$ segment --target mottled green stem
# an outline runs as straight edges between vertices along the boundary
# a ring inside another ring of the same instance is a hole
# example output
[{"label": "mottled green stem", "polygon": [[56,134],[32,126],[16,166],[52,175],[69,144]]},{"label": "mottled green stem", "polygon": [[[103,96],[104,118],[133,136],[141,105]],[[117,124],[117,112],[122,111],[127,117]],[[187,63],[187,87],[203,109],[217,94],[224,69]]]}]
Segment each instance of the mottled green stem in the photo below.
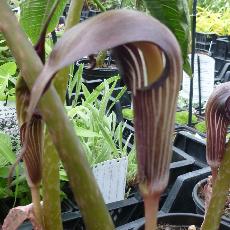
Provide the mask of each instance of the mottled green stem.
[{"label": "mottled green stem", "polygon": [[36,216],[36,220],[38,223],[38,225],[43,226],[42,211],[41,205],[40,202],[40,197],[39,186],[31,186],[30,188],[31,192],[32,200],[34,208],[33,207],[35,218]]},{"label": "mottled green stem", "polygon": [[[53,86],[51,85],[40,101],[39,108],[46,123],[53,142],[63,163],[65,169],[70,180],[70,184],[73,190],[74,196],[77,201],[87,229],[97,229],[110,230],[114,229],[112,221],[105,205],[101,194],[80,143],[70,122],[66,114],[61,100]],[[42,71],[43,66],[40,60],[26,36],[19,26],[16,18],[13,14],[6,2],[2,0],[0,3],[0,28],[15,58],[25,80],[29,88],[31,89],[38,75]]]},{"label": "mottled green stem", "polygon": [[85,0],[72,0],[70,6],[66,23],[65,31],[72,27],[73,26],[80,21],[81,12],[83,7],[84,1]]},{"label": "mottled green stem", "polygon": [[219,226],[221,218],[229,190],[230,186],[230,143],[228,143],[218,174],[215,182],[213,186],[213,188],[211,200],[206,214],[205,219],[202,225],[202,230],[215,230],[219,229]]},{"label": "mottled green stem", "polygon": [[43,210],[44,226],[46,230],[50,230],[54,229],[61,230],[62,228],[61,212],[60,195],[60,191],[59,168],[59,157],[54,146],[47,130],[46,129],[45,138],[45,142],[43,154],[42,172],[43,198]]},{"label": "mottled green stem", "polygon": [[[70,6],[66,23],[65,31],[66,31],[70,28],[75,25],[80,21],[81,11],[83,6],[84,0],[72,0]],[[66,67],[59,71],[56,76],[54,82],[55,87],[62,100],[64,101],[66,94],[66,89],[68,81],[69,67]]]},{"label": "mottled green stem", "polygon": [[[46,129],[45,140],[45,145],[43,159],[43,195],[44,225],[46,230],[58,229],[57,230],[64,228],[62,226],[61,214],[60,193],[59,167],[59,157],[54,145],[53,144],[51,139],[47,130]],[[80,21],[81,10],[83,5],[83,0],[72,0],[70,6],[67,19],[65,30],[69,29]],[[68,79],[69,68],[67,67],[62,69],[62,70],[58,72],[54,82],[55,87],[63,103],[64,103],[65,98]]]}]

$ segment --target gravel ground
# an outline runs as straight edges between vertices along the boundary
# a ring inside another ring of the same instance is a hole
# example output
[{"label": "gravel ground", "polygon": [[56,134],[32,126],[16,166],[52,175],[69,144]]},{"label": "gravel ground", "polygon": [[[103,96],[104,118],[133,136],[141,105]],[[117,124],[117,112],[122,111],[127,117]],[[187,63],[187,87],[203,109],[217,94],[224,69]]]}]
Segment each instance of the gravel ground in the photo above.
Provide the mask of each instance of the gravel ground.
[{"label": "gravel ground", "polygon": [[16,153],[19,150],[20,146],[20,142],[19,129],[16,117],[16,109],[12,107],[5,106],[1,106],[0,109],[0,131],[2,131],[10,135],[12,142],[13,151]]}]

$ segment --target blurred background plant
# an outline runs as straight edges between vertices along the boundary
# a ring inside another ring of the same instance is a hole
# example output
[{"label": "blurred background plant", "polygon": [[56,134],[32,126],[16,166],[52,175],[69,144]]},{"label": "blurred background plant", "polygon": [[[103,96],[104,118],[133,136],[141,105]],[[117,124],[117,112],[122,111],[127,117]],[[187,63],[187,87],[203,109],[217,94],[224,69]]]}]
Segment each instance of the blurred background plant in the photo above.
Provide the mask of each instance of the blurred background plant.
[{"label": "blurred background plant", "polygon": [[197,2],[199,7],[201,7],[205,8],[214,12],[218,12],[223,11],[230,7],[230,3],[229,0],[200,0],[198,1]]},{"label": "blurred background plant", "polygon": [[15,86],[17,79],[17,67],[15,62],[7,62],[1,65],[0,66],[0,100],[6,100],[10,99],[11,100],[15,100]]},{"label": "blurred background plant", "polygon": [[[31,199],[30,190],[27,184],[22,162],[17,167],[16,173],[14,174],[12,184],[11,182],[11,187],[8,186],[8,178],[9,172],[13,164],[15,163],[16,159],[16,154],[17,153],[13,152],[12,145],[11,140],[12,142],[10,135],[7,134],[1,131],[0,134],[0,199],[9,198],[14,198],[14,202],[10,204],[14,205],[16,204],[25,205],[31,202]],[[2,207],[3,206],[0,206],[0,211]]]},{"label": "blurred background plant", "polygon": [[85,3],[90,9],[95,9],[99,10],[98,6],[98,2],[99,2],[104,6],[106,10],[114,9],[125,8],[131,9],[135,9],[143,11],[147,10],[146,9],[145,5],[143,0],[100,0],[102,1],[94,0],[86,0]]},{"label": "blurred background plant", "polygon": [[197,22],[197,32],[214,33],[218,35],[229,35],[230,33],[230,5],[229,0],[224,7],[220,7],[215,10],[207,5],[204,7],[198,7]]}]

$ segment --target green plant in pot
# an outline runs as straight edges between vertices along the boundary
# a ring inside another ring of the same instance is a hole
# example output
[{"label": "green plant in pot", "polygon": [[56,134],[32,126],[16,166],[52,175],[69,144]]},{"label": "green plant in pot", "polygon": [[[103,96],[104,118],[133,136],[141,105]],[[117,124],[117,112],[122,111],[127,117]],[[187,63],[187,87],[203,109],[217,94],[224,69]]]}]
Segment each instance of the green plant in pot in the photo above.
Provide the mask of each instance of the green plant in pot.
[{"label": "green plant in pot", "polygon": [[[44,65],[32,46],[18,25],[17,21],[4,1],[0,1],[0,29],[5,37],[21,71],[22,77],[17,86],[18,116],[20,120],[23,145],[21,156],[25,163],[28,176],[28,182],[32,190],[33,206],[35,217],[35,226],[46,229],[61,229],[62,227],[59,221],[51,218],[54,228],[46,219],[47,213],[43,211],[53,201],[52,197],[56,192],[56,182],[49,172],[56,167],[57,161],[54,154],[53,145],[56,150],[68,175],[75,198],[78,204],[87,229],[110,229],[114,228],[105,206],[103,200],[75,131],[68,119],[57,91],[59,91],[62,99],[66,89],[66,80],[60,77],[68,71],[64,70],[57,72],[82,57],[111,47],[117,58],[124,79],[128,87],[133,92],[134,110],[134,123],[136,127],[136,136],[138,171],[141,190],[145,203],[146,229],[154,229],[156,225],[156,217],[160,195],[164,190],[167,184],[169,173],[169,164],[171,159],[172,135],[174,123],[177,96],[179,88],[182,70],[182,65],[180,49],[176,39],[170,31],[158,21],[149,16],[139,12],[125,10],[111,11],[100,15],[66,31],[56,45]],[[47,196],[42,207],[40,203],[40,198],[37,192],[42,178],[42,186],[47,188]],[[46,155],[42,154],[44,141],[43,133],[44,127],[48,130],[52,143],[46,139],[45,144],[45,150],[52,149]],[[55,85],[57,92],[51,81],[55,76],[58,80]],[[117,29],[111,31],[111,24]],[[11,225],[6,219],[5,226]],[[47,187],[45,181],[53,186]],[[17,36],[12,37],[12,30]],[[83,33],[88,35],[82,39]],[[54,192],[50,193],[54,186]],[[46,171],[46,175],[41,170]]]}]

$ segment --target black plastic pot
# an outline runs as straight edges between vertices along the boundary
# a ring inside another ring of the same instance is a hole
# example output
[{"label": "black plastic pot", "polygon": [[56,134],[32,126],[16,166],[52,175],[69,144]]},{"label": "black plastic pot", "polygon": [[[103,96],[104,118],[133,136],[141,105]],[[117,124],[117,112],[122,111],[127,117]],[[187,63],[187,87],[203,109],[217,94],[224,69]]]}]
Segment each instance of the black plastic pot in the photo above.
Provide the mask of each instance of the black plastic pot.
[{"label": "black plastic pot", "polygon": [[[164,225],[165,224],[173,225],[186,226],[194,225],[198,227],[200,227],[203,221],[203,216],[197,214],[187,213],[172,213],[170,214],[159,214],[158,219],[158,224]],[[120,227],[115,230],[144,230],[144,218],[140,219]],[[221,223],[220,226],[220,230],[229,230],[230,228],[230,227],[223,223]]]},{"label": "black plastic pot", "polygon": [[97,10],[94,10],[90,9],[88,15],[88,17],[90,17],[100,14],[101,12]]},{"label": "black plastic pot", "polygon": [[196,165],[200,167],[207,167],[206,154],[206,142],[202,139],[195,137],[194,134],[191,133],[189,127],[184,127],[183,131],[179,131],[176,136],[174,140],[174,146],[182,150],[192,157],[194,158],[195,162]]},{"label": "black plastic pot", "polygon": [[173,150],[172,159],[170,165],[170,172],[168,185],[166,189],[167,193],[169,193],[175,182],[179,176],[198,169],[200,168],[195,165],[195,160],[183,151],[174,146],[173,145]]},{"label": "black plastic pot", "polygon": [[[127,199],[109,204],[107,206],[108,209],[113,221],[115,226],[120,226],[133,221],[142,217],[144,212],[143,207],[143,201],[139,200],[134,197]],[[64,230],[78,230],[85,229],[84,223],[80,213],[79,210],[75,210],[77,211],[71,212],[62,213],[63,227]],[[20,226],[19,230],[31,230],[32,228],[31,224],[28,222]]]},{"label": "black plastic pot", "polygon": [[215,80],[220,80],[219,77],[222,70],[226,64],[230,62],[230,60],[227,60],[219,58],[216,57],[215,60]]},{"label": "black plastic pot", "polygon": [[[97,87],[104,79],[107,79],[113,76],[115,76],[119,74],[118,69],[115,65],[115,61],[111,61],[112,67],[102,68],[97,68],[91,69],[84,67],[83,70],[83,77],[82,75],[85,84],[89,91],[91,91]],[[74,72],[77,71],[78,68],[80,64],[88,65],[90,63],[89,60],[90,59],[84,58],[76,62]],[[117,85],[118,88],[121,85]],[[108,62],[108,60],[105,61]]]},{"label": "black plastic pot", "polygon": [[214,57],[217,58],[225,60],[230,60],[230,40],[226,38],[218,38],[216,41],[216,46],[214,54]]},{"label": "black plastic pot", "polygon": [[89,9],[91,10],[82,10],[81,15],[81,19],[84,20],[85,20],[98,14],[101,13],[100,11],[96,10]]},{"label": "black plastic pot", "polygon": [[226,63],[222,69],[219,75],[219,78],[221,83],[228,82],[230,79],[229,72],[230,74],[230,62],[228,63]]},{"label": "black plastic pot", "polygon": [[209,167],[208,167],[197,170],[178,176],[169,193],[164,204],[163,205],[161,209],[161,211],[165,213],[176,212],[190,213],[194,213],[196,212],[196,208],[192,198],[192,191],[196,183],[201,180],[208,177],[210,175],[211,171]]},{"label": "black plastic pot", "polygon": [[217,35],[213,33],[204,33],[196,32],[196,50],[199,51],[205,52],[207,53],[209,51],[213,52],[213,47],[216,43],[216,41]]},{"label": "black plastic pot", "polygon": [[[202,186],[207,183],[207,179],[204,179],[200,181],[195,185],[193,190],[192,193],[193,200],[196,206],[196,213],[204,215],[205,212],[204,203],[200,198],[198,195],[198,190],[200,186],[204,187]],[[229,225],[230,227],[230,218],[226,217],[227,216],[222,216],[221,220],[222,220],[224,224],[225,223]]]}]

